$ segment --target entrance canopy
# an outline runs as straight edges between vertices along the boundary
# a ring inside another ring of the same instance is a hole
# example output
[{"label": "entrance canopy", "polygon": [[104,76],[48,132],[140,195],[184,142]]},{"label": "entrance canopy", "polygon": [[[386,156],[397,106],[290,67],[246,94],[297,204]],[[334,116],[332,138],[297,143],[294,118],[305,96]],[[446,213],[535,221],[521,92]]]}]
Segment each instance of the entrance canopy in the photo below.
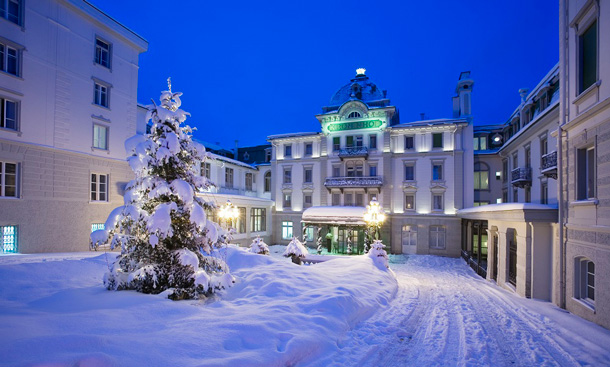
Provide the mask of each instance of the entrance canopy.
[{"label": "entrance canopy", "polygon": [[310,207],[303,212],[302,218],[302,222],[306,224],[321,224],[336,225],[359,226],[365,226],[364,215],[367,209],[363,207],[341,206],[319,206],[317,207]]}]

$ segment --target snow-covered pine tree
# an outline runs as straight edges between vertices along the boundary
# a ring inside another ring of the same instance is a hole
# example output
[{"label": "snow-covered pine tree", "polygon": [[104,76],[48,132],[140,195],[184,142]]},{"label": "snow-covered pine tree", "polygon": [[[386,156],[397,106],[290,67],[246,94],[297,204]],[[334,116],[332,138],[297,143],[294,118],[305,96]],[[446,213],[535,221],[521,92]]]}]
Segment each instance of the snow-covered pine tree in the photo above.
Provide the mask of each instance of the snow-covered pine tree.
[{"label": "snow-covered pine tree", "polygon": [[257,254],[268,255],[269,255],[269,248],[268,246],[263,240],[260,236],[257,236],[252,242],[249,249],[249,252]]},{"label": "snow-covered pine tree", "polygon": [[372,258],[376,265],[380,268],[389,268],[388,255],[384,248],[386,247],[381,240],[374,240],[373,244],[368,252],[368,256]]},{"label": "snow-covered pine tree", "polygon": [[284,257],[291,257],[293,263],[300,265],[301,263],[301,259],[306,257],[308,253],[307,248],[299,241],[297,237],[293,237],[290,243],[288,244],[286,249],[283,254]]},{"label": "snow-covered pine tree", "polygon": [[225,262],[217,257],[210,256],[214,248],[218,247],[226,237],[220,226],[206,219],[205,209],[210,205],[193,193],[212,185],[198,173],[195,164],[209,158],[202,144],[192,141],[192,129],[183,123],[189,114],[179,108],[181,93],[172,93],[168,78],[169,90],[161,93],[160,105],[150,105],[146,121],[152,120],[151,133],[144,135],[136,135],[125,142],[129,165],[135,173],[135,179],[127,184],[124,196],[124,205],[112,211],[103,229],[90,234],[92,246],[110,243],[111,249],[121,245],[121,253],[104,277],[104,285],[111,290],[136,290],[140,292],[157,294],[166,291],[169,298],[174,300],[195,298],[229,286],[234,281]]}]

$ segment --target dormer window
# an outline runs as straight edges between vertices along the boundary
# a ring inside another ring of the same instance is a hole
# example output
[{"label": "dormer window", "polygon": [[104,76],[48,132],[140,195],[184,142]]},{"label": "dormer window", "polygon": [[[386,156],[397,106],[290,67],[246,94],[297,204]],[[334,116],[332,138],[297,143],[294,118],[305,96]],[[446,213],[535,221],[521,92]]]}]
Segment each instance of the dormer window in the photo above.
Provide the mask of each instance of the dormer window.
[{"label": "dormer window", "polygon": [[351,112],[348,116],[348,119],[356,118],[360,118],[362,117],[360,113],[356,111],[353,111],[355,112]]}]

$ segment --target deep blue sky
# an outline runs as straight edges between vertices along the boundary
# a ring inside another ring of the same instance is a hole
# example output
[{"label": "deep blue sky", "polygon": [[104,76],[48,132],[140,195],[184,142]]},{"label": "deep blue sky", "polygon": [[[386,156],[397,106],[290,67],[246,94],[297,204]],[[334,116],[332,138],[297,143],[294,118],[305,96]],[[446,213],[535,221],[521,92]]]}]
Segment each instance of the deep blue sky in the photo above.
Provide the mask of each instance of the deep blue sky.
[{"label": "deep blue sky", "polygon": [[194,137],[231,148],[236,138],[241,146],[263,144],[269,134],[320,130],[315,116],[338,89],[354,76],[356,67],[364,67],[372,81],[382,89],[386,89],[393,105],[399,107],[401,122],[418,120],[422,111],[429,118],[451,117],[451,100],[460,71],[470,70],[475,83],[473,94],[473,111],[476,124],[503,123],[519,103],[518,88],[533,88],[558,61],[558,0],[386,1],[294,1],[260,2],[201,1],[89,0],[95,5],[148,40],[150,49],[140,57],[138,101],[147,104],[166,88],[166,77],[172,77],[174,91],[183,91],[183,108],[193,115],[187,122],[198,129]]}]

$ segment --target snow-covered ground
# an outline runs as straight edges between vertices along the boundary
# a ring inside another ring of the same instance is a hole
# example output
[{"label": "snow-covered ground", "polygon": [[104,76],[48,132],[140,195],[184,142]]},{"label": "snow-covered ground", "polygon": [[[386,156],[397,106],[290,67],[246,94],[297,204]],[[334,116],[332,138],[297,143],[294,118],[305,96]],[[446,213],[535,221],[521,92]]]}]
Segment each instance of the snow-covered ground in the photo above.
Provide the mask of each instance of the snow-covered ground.
[{"label": "snow-covered ground", "polygon": [[610,365],[610,331],[576,317],[548,303],[520,298],[476,276],[462,260],[427,256],[391,256],[391,266],[398,280],[390,272],[379,270],[367,256],[343,258],[308,266],[297,266],[281,256],[282,247],[270,246],[272,256],[257,255],[234,249],[229,250],[227,260],[237,280],[235,286],[206,301],[174,301],[130,291],[112,292],[102,288],[101,278],[113,256],[96,253],[0,256],[0,365],[13,366],[328,366],[545,366]]},{"label": "snow-covered ground", "polygon": [[337,350],[336,340],[389,302],[397,292],[396,278],[390,271],[378,269],[369,257],[341,258],[310,266],[297,266],[287,258],[252,254],[242,249],[231,248],[225,257],[238,283],[206,301],[173,301],[157,296],[140,294],[132,291],[106,291],[101,282],[104,273],[116,254],[74,254],[20,255],[0,257],[0,366],[75,366],[86,367],[119,366],[277,366],[306,365]]}]

